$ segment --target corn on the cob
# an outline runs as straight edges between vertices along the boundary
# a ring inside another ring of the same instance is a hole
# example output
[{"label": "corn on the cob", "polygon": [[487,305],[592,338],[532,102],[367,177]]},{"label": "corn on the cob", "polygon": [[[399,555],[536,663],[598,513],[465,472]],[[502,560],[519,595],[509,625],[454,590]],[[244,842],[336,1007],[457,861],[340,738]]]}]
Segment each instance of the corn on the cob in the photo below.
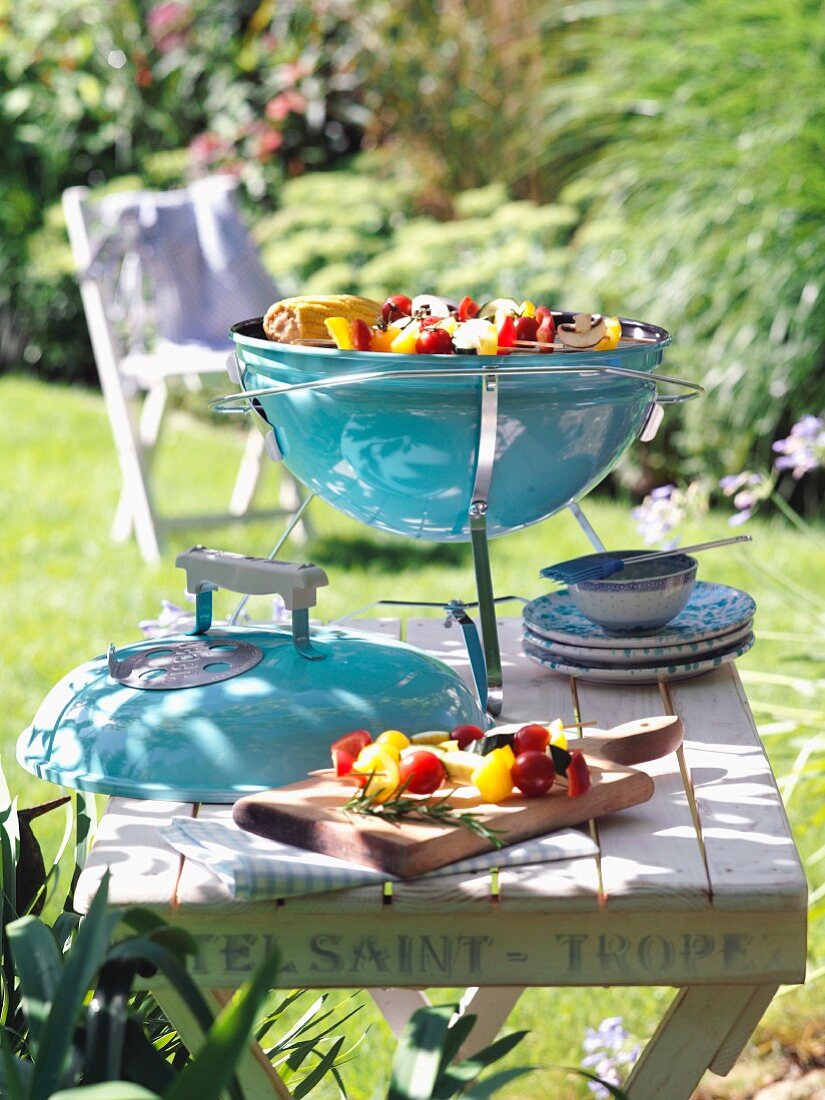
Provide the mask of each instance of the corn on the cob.
[{"label": "corn on the cob", "polygon": [[271,340],[282,343],[294,343],[305,339],[325,340],[330,337],[324,323],[327,318],[343,317],[350,321],[360,319],[371,325],[381,318],[381,304],[359,296],[341,294],[312,296],[300,295],[279,301],[270,306],[264,318],[263,325],[266,336]]}]

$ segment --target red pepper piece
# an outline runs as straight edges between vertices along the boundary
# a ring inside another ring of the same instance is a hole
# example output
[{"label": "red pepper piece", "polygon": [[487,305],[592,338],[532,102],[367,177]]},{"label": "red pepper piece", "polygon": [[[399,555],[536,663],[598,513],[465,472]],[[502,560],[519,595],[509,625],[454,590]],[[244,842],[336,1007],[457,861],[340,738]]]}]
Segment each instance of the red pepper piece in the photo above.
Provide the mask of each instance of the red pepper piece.
[{"label": "red pepper piece", "polygon": [[588,766],[582,752],[575,749],[571,754],[571,759],[566,773],[568,782],[568,797],[576,797],[583,794],[591,788],[591,778]]},{"label": "red pepper piece", "polygon": [[372,332],[370,326],[363,320],[358,318],[351,321],[350,326],[350,331],[353,348],[356,350],[367,351],[371,350],[372,336]]},{"label": "red pepper piece", "polygon": [[333,749],[331,753],[336,776],[341,777],[349,775],[352,771],[356,756],[342,749]]},{"label": "red pepper piece", "polygon": [[460,301],[458,309],[458,318],[461,322],[477,317],[480,307],[470,296],[465,296]]},{"label": "red pepper piece", "polygon": [[515,346],[516,340],[516,328],[514,318],[509,314],[502,318],[501,322],[498,326],[498,349],[509,349]]},{"label": "red pepper piece", "polygon": [[372,741],[372,736],[367,730],[354,730],[342,736],[332,743],[330,747],[333,753],[338,749],[356,758],[360,751]]}]

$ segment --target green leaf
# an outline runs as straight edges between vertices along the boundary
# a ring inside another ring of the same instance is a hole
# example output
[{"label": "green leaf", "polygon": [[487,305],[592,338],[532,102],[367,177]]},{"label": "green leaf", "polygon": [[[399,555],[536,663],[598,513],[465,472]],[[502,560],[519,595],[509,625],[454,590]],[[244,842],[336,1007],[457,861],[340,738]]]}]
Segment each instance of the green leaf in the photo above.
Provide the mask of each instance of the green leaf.
[{"label": "green leaf", "polygon": [[103,878],[86,916],[81,922],[73,948],[68,955],[55,991],[54,1001],[42,1031],[39,1053],[32,1081],[30,1100],[48,1100],[59,1087],[77,1023],[80,1008],[94,976],[100,965],[114,929],[119,919],[119,913],[107,911],[109,872]]},{"label": "green leaf", "polygon": [[329,1051],[322,1057],[318,1064],[293,1090],[293,1096],[296,1100],[300,1100],[314,1088],[332,1068],[345,1040],[345,1036],[341,1036],[331,1047]]},{"label": "green leaf", "polygon": [[29,916],[19,919],[8,926],[7,931],[16,970],[19,976],[22,1001],[29,1027],[29,1038],[35,1062],[46,1019],[51,1009],[62,972],[63,966],[53,935],[44,923],[35,917]]},{"label": "green leaf", "polygon": [[25,1073],[30,1077],[31,1064],[17,1059],[14,1055],[6,1028],[0,1028],[0,1053],[2,1057],[0,1064],[0,1083],[4,1100],[26,1100],[26,1090],[22,1078]]},{"label": "green leaf", "polygon": [[510,1034],[497,1039],[485,1048],[452,1068],[452,1071],[459,1075],[471,1074],[464,1079],[471,1080],[480,1074],[483,1069],[504,1057],[527,1035],[528,1031],[522,1030]]},{"label": "green leaf", "polygon": [[462,1094],[465,1100],[487,1100],[508,1083],[533,1071],[533,1067],[515,1067],[505,1070],[501,1070],[482,1081],[475,1084],[470,1091]]},{"label": "green leaf", "polygon": [[213,1023],[213,1015],[200,989],[190,975],[178,955],[153,939],[145,936],[121,941],[111,947],[107,954],[107,960],[139,958],[152,964],[166,977],[176,992],[183,1000],[205,1035]]},{"label": "green leaf", "polygon": [[132,961],[125,963],[119,960],[105,962],[101,968],[94,993],[86,1008],[85,1035],[84,1081],[93,1084],[119,1079],[123,1076],[122,1059],[128,1016],[128,999],[138,964]]},{"label": "green leaf", "polygon": [[220,1095],[233,1076],[235,1066],[250,1039],[258,1010],[268,995],[277,972],[280,957],[274,948],[267,956],[252,979],[243,985],[237,994],[221,1012],[210,1029],[203,1047],[183,1071],[165,1095],[164,1100],[190,1100],[194,1096],[200,1100],[219,1100]]},{"label": "green leaf", "polygon": [[[447,1030],[442,1050],[442,1055],[439,1068],[440,1073],[444,1071],[454,1059],[463,1043],[468,1037],[476,1023],[477,1015],[470,1013],[457,1017]],[[457,1010],[454,1006],[453,1013]]]},{"label": "green leaf", "polygon": [[144,1032],[141,1022],[133,1015],[129,1015],[126,1024],[126,1033],[122,1056],[121,1074],[132,1081],[139,1082],[162,1095],[175,1079],[175,1070],[167,1059],[160,1054]]},{"label": "green leaf", "polygon": [[592,1072],[576,1067],[565,1067],[568,1071],[579,1075],[584,1078],[599,1084],[616,1100],[629,1100],[627,1094],[622,1090],[616,1086],[604,1080]]},{"label": "green leaf", "polygon": [[431,1006],[416,1010],[404,1030],[394,1056],[388,1100],[429,1100],[438,1076],[443,1044],[445,1040],[449,1022],[454,1010],[451,1006]]}]

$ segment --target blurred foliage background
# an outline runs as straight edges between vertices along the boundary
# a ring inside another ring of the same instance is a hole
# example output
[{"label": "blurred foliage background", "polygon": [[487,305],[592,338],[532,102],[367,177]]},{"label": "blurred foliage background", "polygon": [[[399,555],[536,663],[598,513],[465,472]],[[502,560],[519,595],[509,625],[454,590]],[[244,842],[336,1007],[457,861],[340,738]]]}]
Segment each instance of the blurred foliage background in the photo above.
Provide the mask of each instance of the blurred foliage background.
[{"label": "blurred foliage background", "polygon": [[819,0],[693,0],[589,0],[579,3],[497,0],[0,0],[0,370],[29,371],[43,378],[95,383],[93,364],[59,207],[61,189],[79,182],[101,187],[174,186],[214,170],[241,175],[256,236],[284,290],[391,292],[529,296],[555,307],[620,313],[659,323],[675,335],[666,368],[705,383],[710,397],[671,414],[655,448],[638,449],[629,476],[638,492],[672,478],[719,474],[770,461],[770,443],[802,415],[825,408],[825,159],[824,21]]}]

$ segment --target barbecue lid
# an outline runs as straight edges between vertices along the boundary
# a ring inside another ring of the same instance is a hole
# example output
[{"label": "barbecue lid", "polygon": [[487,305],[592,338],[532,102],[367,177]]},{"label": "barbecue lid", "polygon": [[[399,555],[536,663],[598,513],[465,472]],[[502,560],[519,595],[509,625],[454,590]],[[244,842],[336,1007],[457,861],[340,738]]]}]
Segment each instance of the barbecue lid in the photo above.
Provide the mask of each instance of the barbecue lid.
[{"label": "barbecue lid", "polygon": [[[187,569],[187,588],[197,596],[195,633],[143,641],[99,656],[68,673],[47,695],[29,728],[20,737],[16,754],[21,765],[41,778],[82,790],[134,798],[234,803],[239,796],[303,780],[309,771],[330,766],[329,743],[349,730],[398,728],[409,734],[468,722],[486,727],[489,722],[474,691],[443,662],[407,644],[336,627],[309,627],[308,609],[316,603],[316,588],[329,582],[317,566],[268,561],[196,547],[180,555],[176,563]],[[281,592],[293,623],[268,627],[211,627],[211,597],[217,586],[250,593]]]}]

